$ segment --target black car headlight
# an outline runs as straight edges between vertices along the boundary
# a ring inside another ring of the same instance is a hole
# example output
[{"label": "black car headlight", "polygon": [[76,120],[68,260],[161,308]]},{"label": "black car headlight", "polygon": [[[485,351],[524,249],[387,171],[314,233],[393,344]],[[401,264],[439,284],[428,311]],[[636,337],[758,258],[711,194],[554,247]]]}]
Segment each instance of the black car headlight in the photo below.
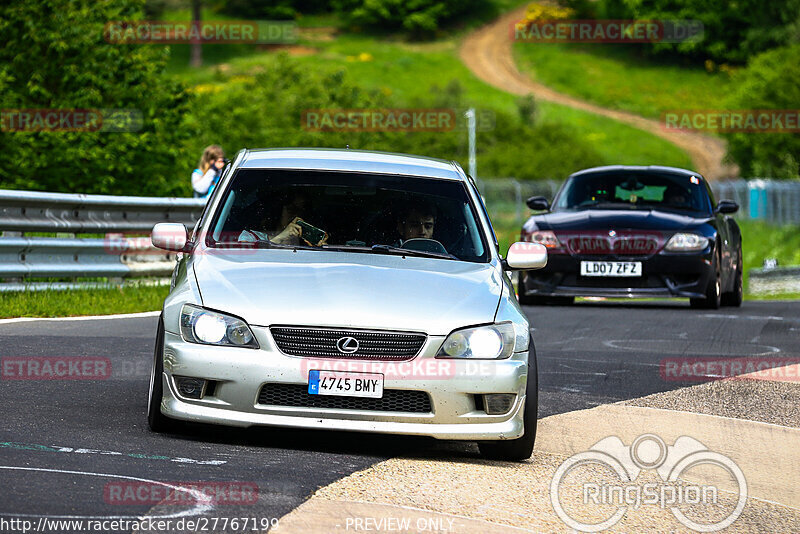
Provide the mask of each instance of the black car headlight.
[{"label": "black car headlight", "polygon": [[204,344],[253,348],[260,348],[254,336],[248,325],[241,319],[192,305],[186,304],[181,309],[180,328],[183,339],[188,342]]},{"label": "black car headlight", "polygon": [[515,333],[512,323],[508,322],[477,327],[467,328],[454,331],[446,339],[436,356],[438,358],[479,359],[506,359],[514,352],[515,338]]},{"label": "black car headlight", "polygon": [[673,252],[694,252],[703,250],[707,247],[709,242],[708,238],[692,233],[676,233],[670,238],[665,247],[665,250]]}]

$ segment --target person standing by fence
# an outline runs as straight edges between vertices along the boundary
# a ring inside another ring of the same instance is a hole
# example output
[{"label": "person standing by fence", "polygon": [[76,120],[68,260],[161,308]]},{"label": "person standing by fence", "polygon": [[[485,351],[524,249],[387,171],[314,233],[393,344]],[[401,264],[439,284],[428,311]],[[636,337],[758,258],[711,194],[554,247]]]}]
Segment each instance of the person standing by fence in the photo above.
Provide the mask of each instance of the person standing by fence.
[{"label": "person standing by fence", "polygon": [[192,173],[191,179],[193,191],[194,198],[208,198],[213,191],[221,175],[221,171],[225,165],[224,152],[222,148],[218,145],[210,145],[204,149],[203,153],[197,168]]}]

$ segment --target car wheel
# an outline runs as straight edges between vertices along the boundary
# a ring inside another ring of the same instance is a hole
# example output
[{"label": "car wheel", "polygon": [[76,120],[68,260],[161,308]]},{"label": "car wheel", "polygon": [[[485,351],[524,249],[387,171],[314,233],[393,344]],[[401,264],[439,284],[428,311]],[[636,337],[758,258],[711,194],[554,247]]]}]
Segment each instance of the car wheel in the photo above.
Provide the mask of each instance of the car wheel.
[{"label": "car wheel", "polygon": [[722,295],[722,305],[726,306],[739,307],[741,306],[743,299],[743,261],[741,245],[740,245],[738,250],[737,259],[733,289],[731,292],[727,292]]},{"label": "car wheel", "polygon": [[538,380],[536,362],[535,349],[531,340],[531,352],[527,380],[523,414],[524,433],[520,438],[509,440],[481,441],[478,445],[481,455],[488,459],[508,461],[522,461],[528,459],[532,455],[536,434],[538,410]]},{"label": "car wheel", "polygon": [[154,360],[151,370],[148,403],[148,424],[150,429],[155,432],[163,432],[169,429],[174,429],[176,421],[165,416],[161,412],[161,406],[163,394],[163,355],[164,333],[163,316],[159,320],[155,345]]},{"label": "car wheel", "polygon": [[523,280],[524,278],[524,272],[520,271],[517,274],[517,289],[518,301],[520,305],[531,305],[542,304],[541,297],[533,296],[529,296],[525,295],[525,289]]},{"label": "car wheel", "polygon": [[713,263],[714,274],[709,281],[706,291],[706,297],[704,298],[690,299],[690,304],[692,308],[711,309],[717,309],[720,307],[722,294],[721,289],[721,279],[719,262],[715,253]]}]

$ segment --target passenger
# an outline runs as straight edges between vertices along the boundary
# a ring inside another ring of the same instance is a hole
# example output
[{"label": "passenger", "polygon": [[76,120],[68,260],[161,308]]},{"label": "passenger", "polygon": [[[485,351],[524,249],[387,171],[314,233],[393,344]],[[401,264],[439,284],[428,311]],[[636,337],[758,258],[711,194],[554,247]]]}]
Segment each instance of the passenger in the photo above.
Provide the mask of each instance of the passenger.
[{"label": "passenger", "polygon": [[[266,215],[261,223],[262,230],[253,229],[243,230],[239,237],[239,241],[253,241],[257,239],[269,239],[271,243],[286,245],[298,245],[305,244],[302,240],[302,227],[296,222],[302,219],[301,214],[308,213],[309,207],[308,198],[302,193],[295,191],[284,194],[277,200],[281,206],[280,217],[274,218],[274,212]],[[327,240],[326,236],[318,245],[326,244]]]},{"label": "passenger", "polygon": [[219,180],[221,172],[225,165],[224,151],[219,145],[209,145],[204,151],[197,168],[192,173],[191,179],[194,198],[207,198],[211,195]]}]

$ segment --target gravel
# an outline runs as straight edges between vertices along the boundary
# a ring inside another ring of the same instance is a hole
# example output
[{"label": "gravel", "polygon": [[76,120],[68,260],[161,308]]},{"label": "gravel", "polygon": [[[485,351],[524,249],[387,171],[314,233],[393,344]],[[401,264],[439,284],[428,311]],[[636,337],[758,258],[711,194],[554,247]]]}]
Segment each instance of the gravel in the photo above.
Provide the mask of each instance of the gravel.
[{"label": "gravel", "polygon": [[796,428],[800,428],[800,383],[742,379],[727,379],[714,381],[695,386],[652,395],[627,401],[622,404],[682,411],[769,423]]}]

